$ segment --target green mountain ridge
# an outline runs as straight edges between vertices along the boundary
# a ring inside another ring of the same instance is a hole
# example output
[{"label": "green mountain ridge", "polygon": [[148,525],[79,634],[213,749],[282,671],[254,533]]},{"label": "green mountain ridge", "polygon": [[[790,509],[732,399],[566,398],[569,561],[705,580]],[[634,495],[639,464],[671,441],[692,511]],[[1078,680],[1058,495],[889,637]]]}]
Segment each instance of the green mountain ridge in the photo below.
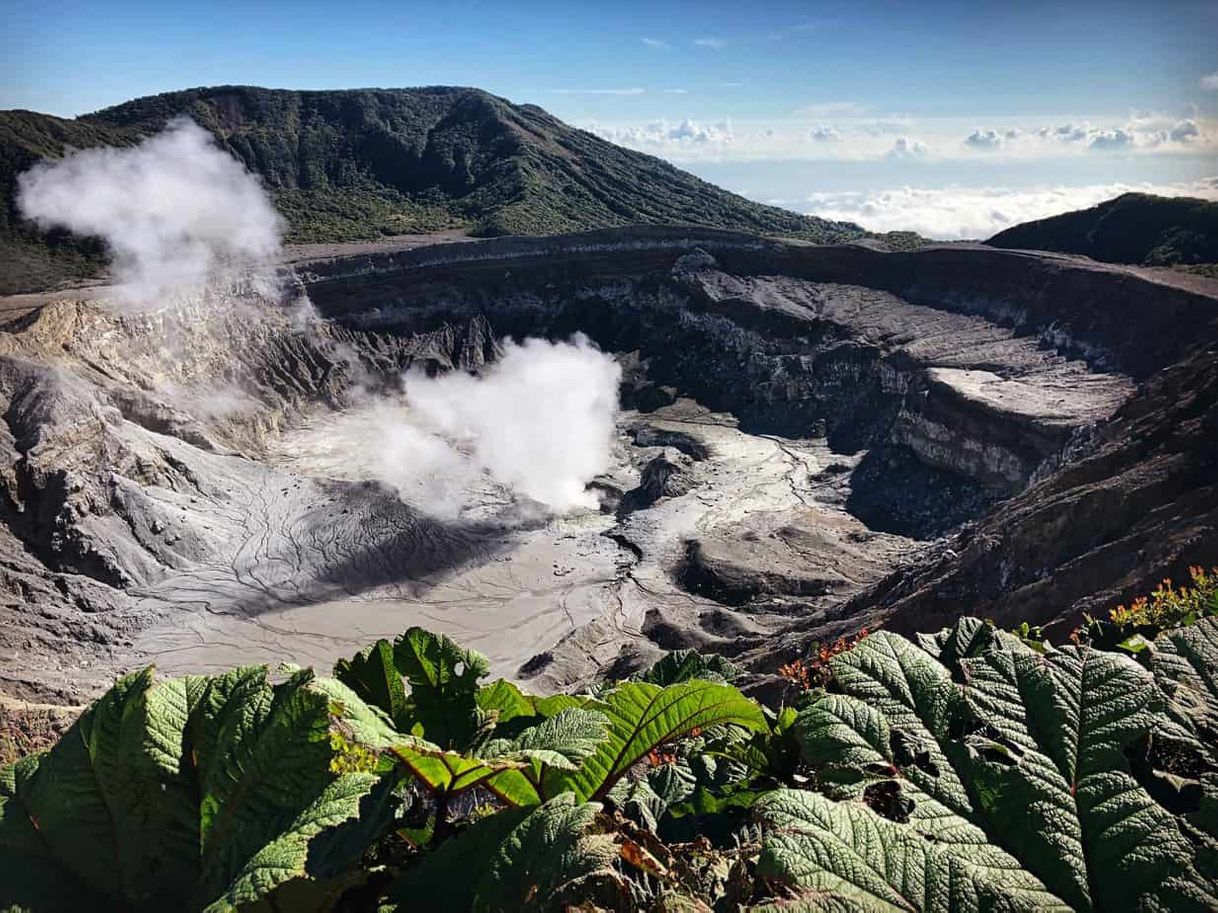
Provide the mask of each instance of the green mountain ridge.
[{"label": "green mountain ridge", "polygon": [[996,234],[985,243],[995,247],[1049,251],[1083,255],[1099,261],[1151,266],[1178,266],[1218,262],[1218,202],[1188,197],[1165,197],[1141,193],[1127,193],[1092,207],[1018,225]]},{"label": "green mountain ridge", "polygon": [[71,120],[25,111],[0,112],[0,257],[0,291],[32,290],[98,270],[100,245],[55,233],[43,234],[22,221],[13,201],[17,175],[42,158],[59,156],[71,148],[134,144],[178,116],[190,116],[262,179],[287,222],[289,242],[343,242],[459,227],[479,236],[514,234],[543,235],[638,223],[695,224],[836,243],[871,236],[857,225],[820,219],[753,202],[701,180],[657,158],[620,147],[566,124],[534,105],[517,105],[478,89],[455,87],[302,91],[226,86],[192,89],[142,98]]}]

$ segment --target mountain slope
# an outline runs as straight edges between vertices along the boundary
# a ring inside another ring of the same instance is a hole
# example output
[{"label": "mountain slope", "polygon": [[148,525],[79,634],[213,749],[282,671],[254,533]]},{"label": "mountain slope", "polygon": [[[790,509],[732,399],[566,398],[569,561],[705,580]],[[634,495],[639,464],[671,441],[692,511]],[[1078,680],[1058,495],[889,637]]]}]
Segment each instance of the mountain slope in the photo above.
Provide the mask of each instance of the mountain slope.
[{"label": "mountain slope", "polygon": [[0,226],[0,254],[6,263],[2,283],[10,291],[88,270],[94,249],[37,234],[21,225],[12,200],[16,175],[41,157],[59,155],[68,147],[131,143],[158,130],[173,116],[188,114],[263,179],[288,223],[290,242],[361,241],[385,235],[461,227],[477,235],[547,234],[636,223],[698,224],[823,241],[842,241],[867,235],[856,225],[822,220],[755,203],[703,181],[651,156],[622,148],[563,123],[534,105],[518,106],[477,89],[444,87],[383,90],[295,91],[240,87],[195,89],[143,98],[69,121],[25,111],[0,112],[0,193],[4,196]]},{"label": "mountain slope", "polygon": [[1171,198],[1139,193],[1127,193],[1093,207],[1015,226],[993,236],[985,243],[996,247],[1052,251],[1084,255],[1100,261],[1157,266],[1218,262],[1218,203],[1194,198]]}]

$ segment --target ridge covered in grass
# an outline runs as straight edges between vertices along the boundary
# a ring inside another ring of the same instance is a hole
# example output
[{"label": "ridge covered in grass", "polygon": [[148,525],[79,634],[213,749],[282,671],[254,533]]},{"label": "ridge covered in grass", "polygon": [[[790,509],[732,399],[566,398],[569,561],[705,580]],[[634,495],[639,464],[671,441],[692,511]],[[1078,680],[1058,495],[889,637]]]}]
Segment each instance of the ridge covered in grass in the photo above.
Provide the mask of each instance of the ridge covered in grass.
[{"label": "ridge covered in grass", "polygon": [[568,125],[534,105],[517,105],[478,89],[454,87],[301,91],[228,86],[194,89],[141,98],[71,120],[25,111],[0,111],[0,255],[5,261],[2,292],[36,288],[95,271],[101,264],[98,245],[36,230],[22,222],[14,203],[15,176],[43,157],[58,157],[69,149],[103,145],[128,146],[162,129],[174,117],[187,116],[212,133],[218,143],[260,177],[288,225],[288,242],[336,242],[370,240],[390,235],[462,229],[474,235],[544,235],[639,223],[690,224],[834,242],[869,236],[855,224],[822,220],[754,202],[701,180],[657,158],[618,146]]}]

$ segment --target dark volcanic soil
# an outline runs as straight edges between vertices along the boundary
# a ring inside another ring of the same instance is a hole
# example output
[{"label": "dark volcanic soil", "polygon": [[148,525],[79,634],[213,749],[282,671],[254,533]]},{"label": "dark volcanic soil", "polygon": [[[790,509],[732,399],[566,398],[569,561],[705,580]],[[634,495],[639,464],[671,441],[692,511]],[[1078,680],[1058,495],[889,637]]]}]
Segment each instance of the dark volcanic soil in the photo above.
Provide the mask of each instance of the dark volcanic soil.
[{"label": "dark volcanic soil", "polygon": [[[0,688],[17,695],[68,696],[97,690],[117,671],[153,660],[169,671],[201,671],[238,662],[290,660],[325,666],[369,640],[419,623],[449,632],[489,654],[499,672],[551,688],[634,667],[663,650],[688,645],[742,656],[763,673],[808,640],[882,620],[899,629],[932,629],[963,613],[1064,623],[1195,562],[1217,561],[1215,298],[1132,271],[1061,257],[959,245],[905,253],[770,241],[722,232],[651,228],[382,250],[296,264],[318,316],[260,299],[199,301],[190,312],[115,319],[101,303],[35,306],[0,332],[0,389],[6,457],[0,464]],[[328,448],[337,428],[358,427],[368,409],[392,408],[402,370],[479,370],[503,335],[565,337],[578,330],[618,357],[625,371],[614,468],[596,482],[606,509],[550,518],[525,513],[491,484],[458,520],[438,520],[405,503],[357,458]]]}]

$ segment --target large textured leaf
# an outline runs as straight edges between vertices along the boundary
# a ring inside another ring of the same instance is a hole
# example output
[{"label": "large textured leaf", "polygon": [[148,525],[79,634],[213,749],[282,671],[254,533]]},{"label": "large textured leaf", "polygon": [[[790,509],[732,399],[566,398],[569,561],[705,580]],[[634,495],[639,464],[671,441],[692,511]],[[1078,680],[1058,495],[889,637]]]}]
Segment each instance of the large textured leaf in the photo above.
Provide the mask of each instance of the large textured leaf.
[{"label": "large textured leaf", "polygon": [[[212,679],[190,678],[154,682],[151,669],[124,679],[90,708],[49,753],[23,763],[0,783],[0,900],[35,910],[55,910],[53,891],[78,883],[77,906],[142,910],[190,909],[226,910],[264,898],[280,887],[292,885],[295,909],[310,910],[308,896],[327,896],[331,878],[345,878],[362,850],[361,841],[333,841],[334,832],[364,812],[370,829],[377,825],[366,801],[378,782],[373,773],[357,770],[335,775],[330,768],[336,756],[331,737],[350,729],[368,709],[348,708],[334,698],[335,689],[359,703],[343,686],[321,687],[305,672],[272,687],[263,668],[241,669]],[[323,855],[312,852],[315,837],[330,840]]]},{"label": "large textured leaf", "polygon": [[[1149,673],[1125,657],[1077,646],[1041,654],[1006,636],[981,637],[982,629],[972,622],[930,644],[954,663],[963,684],[955,683],[949,668],[895,634],[877,633],[832,661],[833,674],[843,693],[823,695],[801,714],[798,729],[806,758],[817,767],[829,796],[863,801],[893,821],[883,824],[931,838],[940,846],[958,845],[973,853],[1003,852],[1013,858],[1064,903],[1078,909],[1200,905],[1210,903],[1207,889],[1193,867],[1193,851],[1173,816],[1157,804],[1133,776],[1124,752],[1155,726],[1154,693]],[[858,805],[857,815],[879,815]]]},{"label": "large textured leaf", "polygon": [[739,676],[742,670],[739,666],[722,656],[715,654],[703,654],[691,649],[671,651],[645,671],[635,676],[635,680],[642,681],[663,686],[675,684],[694,679],[701,679],[722,683],[730,682]]},{"label": "large textured leaf", "polygon": [[473,908],[476,913],[511,913],[528,910],[563,910],[571,902],[595,892],[598,874],[608,881],[615,880],[609,867],[618,854],[610,836],[587,833],[600,810],[595,803],[577,804],[569,793],[555,798],[538,808],[510,832],[493,857],[486,875],[481,880]]},{"label": "large textured leaf", "polygon": [[609,733],[596,752],[585,760],[577,771],[548,771],[544,781],[544,795],[551,796],[570,789],[581,801],[603,799],[621,776],[655,747],[688,734],[694,729],[730,723],[754,730],[766,729],[766,722],[758,706],[731,686],[699,679],[666,687],[640,682],[623,683],[611,691],[596,707],[609,718]]},{"label": "large textured leaf", "polygon": [[479,725],[478,709],[476,699],[479,680],[489,673],[489,662],[482,654],[461,647],[445,635],[439,635],[415,626],[394,642],[394,662],[398,671],[410,684],[410,699],[415,717],[422,728],[422,737],[445,748],[463,750],[468,748]]},{"label": "large textured leaf", "polygon": [[1199,620],[1193,625],[1162,634],[1156,639],[1152,667],[1156,682],[1167,700],[1169,714],[1184,727],[1192,738],[1207,747],[1209,753],[1218,752],[1218,672],[1218,617]]},{"label": "large textured leaf", "polygon": [[484,745],[477,756],[450,751],[417,740],[392,746],[389,752],[400,760],[421,783],[433,792],[455,794],[480,786],[489,789],[510,805],[536,804],[541,801],[537,787],[542,771],[548,768],[572,771],[578,768],[579,762],[593,754],[605,738],[608,721],[603,713],[571,707],[539,722],[513,739],[495,739]]},{"label": "large textured leaf", "polygon": [[939,803],[959,815],[969,816],[971,805],[966,789],[944,753],[952,721],[960,712],[961,696],[947,668],[903,638],[887,632],[879,632],[864,639],[850,651],[840,654],[831,663],[833,674],[845,693],[858,699],[881,713],[891,730],[889,753],[917,758],[919,763],[902,765],[905,776]]},{"label": "large textured leaf", "polygon": [[388,903],[381,912],[412,913],[417,910],[432,913],[468,913],[472,909],[479,886],[489,868],[490,862],[507,836],[530,814],[534,807],[507,809],[476,821],[457,836],[443,843],[402,874],[389,889],[386,898]]},{"label": "large textured leaf", "polygon": [[1202,848],[1198,853],[1198,867],[1213,880],[1218,881],[1218,618],[1205,618],[1190,626],[1161,634],[1155,641],[1151,668],[1166,709],[1153,732],[1154,750],[1159,757],[1170,759],[1171,770],[1155,779],[1175,798],[1188,799],[1182,803],[1189,835]]},{"label": "large textured leaf", "polygon": [[479,709],[496,714],[497,723],[501,725],[520,718],[529,718],[536,715],[535,699],[526,695],[515,685],[503,679],[499,679],[478,689],[475,700]]},{"label": "large textured leaf", "polygon": [[387,640],[381,639],[350,659],[339,660],[334,667],[334,677],[351,688],[365,703],[382,709],[399,729],[408,730],[410,724],[408,699],[403,680],[394,663],[394,646]]},{"label": "large textured leaf", "polygon": [[565,710],[552,717],[543,719],[511,740],[495,740],[484,746],[481,753],[488,758],[512,760],[531,760],[557,769],[576,770],[581,761],[592,755],[606,737],[609,721],[602,712],[574,708]]},{"label": "large textured leaf", "polygon": [[422,909],[434,913],[509,913],[566,909],[567,905],[617,892],[617,877],[610,867],[617,854],[612,838],[594,833],[593,825],[599,809],[595,804],[576,804],[568,794],[532,809],[510,809],[479,821],[423,859],[416,867],[407,870],[389,891],[390,910],[406,913]]},{"label": "large textured leaf", "polygon": [[[84,713],[49,753],[25,761],[15,772],[11,794],[0,800],[0,901],[21,903],[33,909],[43,909],[41,887],[55,888],[59,879],[78,881],[102,906],[127,904],[150,909],[181,895],[181,886],[196,883],[200,860],[189,848],[189,835],[198,833],[197,814],[186,801],[174,777],[180,750],[172,758],[173,769],[162,769],[144,750],[145,736],[153,730],[158,747],[178,741],[189,709],[166,696],[165,705],[173,714],[148,722],[148,691],[154,686],[151,668],[123,679]],[[24,891],[6,898],[5,890]],[[175,696],[185,697],[185,688]]]},{"label": "large textured leaf", "polygon": [[767,834],[757,872],[802,893],[801,909],[869,912],[926,910],[959,913],[982,910],[1028,910],[1065,911],[1071,908],[1053,895],[1013,857],[983,840],[974,844],[932,841],[913,829],[884,819],[860,804],[833,801],[815,793],[786,789],[759,800],[754,809]]}]

